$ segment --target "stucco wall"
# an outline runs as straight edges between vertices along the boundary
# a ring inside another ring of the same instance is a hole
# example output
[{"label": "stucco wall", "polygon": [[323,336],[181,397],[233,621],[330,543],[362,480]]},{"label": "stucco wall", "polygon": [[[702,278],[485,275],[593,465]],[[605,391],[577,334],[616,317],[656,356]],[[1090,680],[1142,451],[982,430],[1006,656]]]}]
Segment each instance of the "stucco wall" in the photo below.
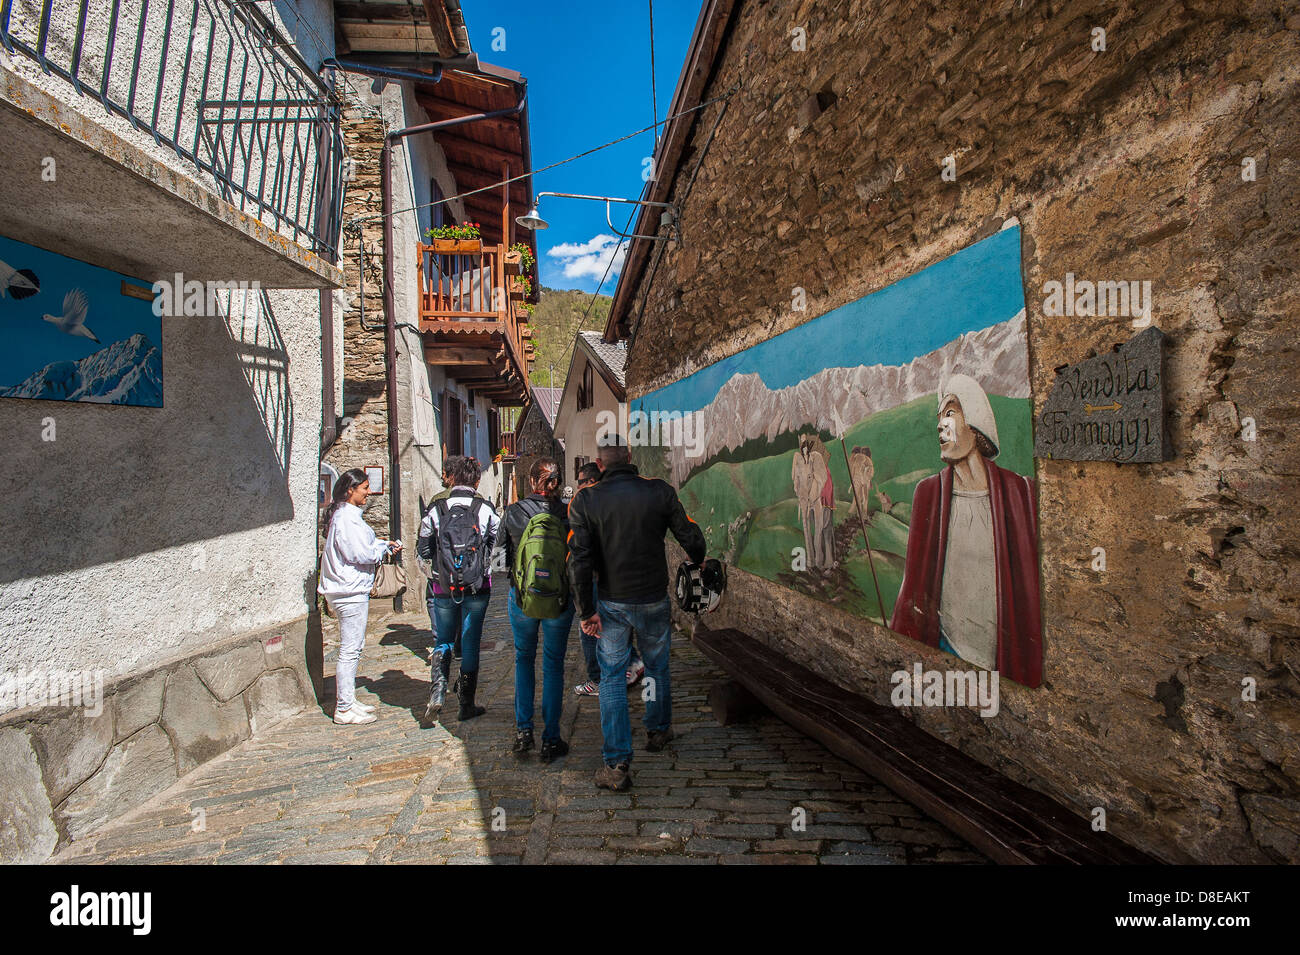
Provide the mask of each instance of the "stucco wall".
[{"label": "stucco wall", "polygon": [[[629,394],[643,394],[928,266],[1019,217],[1029,326],[1032,394],[1040,410],[1058,367],[1133,335],[1127,318],[1044,316],[1042,283],[1066,277],[1153,281],[1155,323],[1170,336],[1167,387],[1175,459],[1156,466],[1038,461],[1046,681],[1032,690],[1003,681],[997,718],[939,706],[902,711],[929,732],[1088,816],[1103,806],[1110,831],[1169,860],[1225,863],[1300,859],[1300,616],[1297,611],[1295,406],[1294,345],[1300,303],[1285,264],[1296,257],[1300,18],[1271,3],[1118,5],[1099,10],[1082,3],[904,5],[856,0],[811,4],[743,2],[705,99],[741,83],[706,154],[703,146],[721,107],[702,111],[672,197],[681,204],[683,241],[665,252],[629,351]],[[727,598],[707,625],[737,627],[880,703],[889,703],[891,673],[917,662],[942,670],[958,662],[864,620],[735,569]],[[807,51],[792,51],[789,28],[807,28]],[[1093,50],[1094,26],[1107,29],[1107,51]],[[1097,546],[1107,549],[1107,571],[1091,569]],[[1258,700],[1242,700],[1243,679],[1256,682]],[[955,157],[956,181],[941,178],[946,156]],[[690,196],[682,195],[700,154],[705,154]],[[1244,157],[1254,159],[1256,180],[1242,181]],[[807,311],[792,309],[796,286],[807,294]],[[1257,440],[1242,439],[1245,418],[1256,420]]]},{"label": "stucco wall", "polygon": [[571,369],[568,380],[571,384],[565,390],[556,418],[556,437],[562,442],[565,459],[565,475],[573,476],[575,459],[580,456],[594,462],[598,450],[597,441],[601,424],[610,418],[601,415],[613,415],[613,420],[618,421],[619,403],[599,372],[593,368],[594,398],[592,406],[581,411],[577,411],[577,384],[581,379],[587,358],[580,352]]},{"label": "stucco wall", "polygon": [[[164,399],[162,409],[0,398],[0,428],[11,437],[0,467],[0,478],[13,492],[8,512],[9,537],[0,586],[0,671],[31,668],[104,669],[109,681],[247,630],[263,628],[306,615],[310,606],[315,559],[317,455],[321,406],[319,293],[312,291],[268,292],[269,312],[253,304],[248,317],[163,318]],[[43,419],[54,419],[56,440],[42,441]]]}]

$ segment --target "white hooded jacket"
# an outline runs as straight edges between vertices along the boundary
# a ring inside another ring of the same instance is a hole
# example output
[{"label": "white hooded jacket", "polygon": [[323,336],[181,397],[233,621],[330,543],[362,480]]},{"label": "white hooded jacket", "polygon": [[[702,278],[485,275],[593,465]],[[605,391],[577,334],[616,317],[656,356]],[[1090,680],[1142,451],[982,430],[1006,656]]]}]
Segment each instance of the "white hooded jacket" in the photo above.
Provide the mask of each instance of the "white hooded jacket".
[{"label": "white hooded jacket", "polygon": [[335,513],[331,521],[322,557],[318,588],[320,594],[333,599],[340,599],[368,595],[373,586],[378,564],[388,549],[387,542],[380,539],[362,518],[362,510],[353,504],[343,503]]}]

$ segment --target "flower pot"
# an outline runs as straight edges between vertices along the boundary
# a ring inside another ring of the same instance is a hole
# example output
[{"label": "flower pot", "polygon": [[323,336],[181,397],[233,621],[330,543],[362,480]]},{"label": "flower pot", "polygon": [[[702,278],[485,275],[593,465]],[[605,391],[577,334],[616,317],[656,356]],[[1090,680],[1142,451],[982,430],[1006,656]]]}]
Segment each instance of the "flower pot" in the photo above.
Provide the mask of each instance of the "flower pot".
[{"label": "flower pot", "polygon": [[435,254],[455,254],[459,255],[472,254],[479,254],[482,250],[482,239],[457,239],[435,238],[430,241]]}]

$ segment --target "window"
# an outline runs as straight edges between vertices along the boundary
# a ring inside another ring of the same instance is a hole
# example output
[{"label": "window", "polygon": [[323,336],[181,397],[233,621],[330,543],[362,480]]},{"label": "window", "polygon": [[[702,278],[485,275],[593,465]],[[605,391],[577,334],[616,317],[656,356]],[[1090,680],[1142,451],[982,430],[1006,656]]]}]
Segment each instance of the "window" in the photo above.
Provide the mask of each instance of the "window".
[{"label": "window", "polygon": [[577,402],[577,411],[582,411],[594,406],[594,374],[591,362],[586,362],[584,368],[576,396]]},{"label": "window", "polygon": [[464,454],[463,430],[464,426],[464,403],[451,392],[443,392],[443,452],[444,460],[450,456],[460,455]]}]

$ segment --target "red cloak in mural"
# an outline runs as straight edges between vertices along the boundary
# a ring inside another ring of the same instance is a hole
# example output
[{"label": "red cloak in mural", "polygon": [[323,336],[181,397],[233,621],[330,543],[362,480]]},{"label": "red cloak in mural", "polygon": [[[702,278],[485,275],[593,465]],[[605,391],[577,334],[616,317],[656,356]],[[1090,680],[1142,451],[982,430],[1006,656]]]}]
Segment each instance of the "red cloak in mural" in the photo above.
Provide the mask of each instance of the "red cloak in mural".
[{"label": "red cloak in mural", "polygon": [[[996,466],[993,462],[985,459],[989,487],[996,570],[997,668],[1000,674],[1030,688],[1040,685],[1042,677],[1042,640],[1035,489],[1033,480]],[[937,648],[940,636],[940,600],[948,538],[948,526],[954,469],[950,466],[916,484],[908,539],[904,577],[890,623],[890,629]]]}]

